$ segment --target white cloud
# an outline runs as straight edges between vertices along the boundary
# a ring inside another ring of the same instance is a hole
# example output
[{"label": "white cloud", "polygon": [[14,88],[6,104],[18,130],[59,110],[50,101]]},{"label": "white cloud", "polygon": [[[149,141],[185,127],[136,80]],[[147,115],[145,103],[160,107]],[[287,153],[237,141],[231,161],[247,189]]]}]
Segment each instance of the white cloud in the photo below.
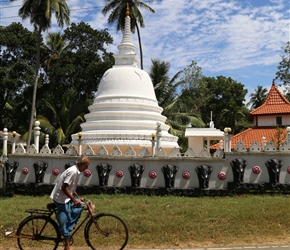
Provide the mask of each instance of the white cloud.
[{"label": "white cloud", "polygon": [[[159,1],[153,0],[149,5],[155,10],[155,14],[142,11],[146,25],[141,31],[145,70],[148,70],[151,64],[151,58],[157,58],[170,62],[172,75],[190,64],[193,59],[207,74],[232,76],[239,81],[245,81],[246,85],[256,84],[260,79],[264,79],[270,84],[272,80],[282,52],[281,48],[289,39],[289,5],[288,0],[202,0],[167,0]],[[109,28],[110,33],[114,39],[114,45],[109,47],[110,51],[117,53],[117,46],[121,40],[121,33],[116,34],[115,27],[107,27],[107,18],[100,13],[106,1],[78,0],[67,0],[68,4],[71,9],[71,21],[76,23],[82,21],[89,23],[95,29]],[[6,9],[1,8],[1,25],[7,25],[15,20],[21,21],[20,18],[6,18],[10,16],[17,16],[18,7]],[[257,71],[264,68],[268,68],[264,78]],[[136,47],[136,51],[139,55],[139,49],[135,33],[133,37]],[[13,5],[20,5],[20,1],[15,1]],[[25,22],[26,27],[31,27],[29,22]],[[55,24],[52,30],[59,30]]]}]

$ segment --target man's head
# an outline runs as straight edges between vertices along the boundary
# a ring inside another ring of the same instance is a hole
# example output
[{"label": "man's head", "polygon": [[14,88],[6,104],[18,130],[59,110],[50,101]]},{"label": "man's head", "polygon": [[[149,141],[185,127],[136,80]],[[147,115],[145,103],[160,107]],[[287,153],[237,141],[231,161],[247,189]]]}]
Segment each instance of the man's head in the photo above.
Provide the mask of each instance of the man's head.
[{"label": "man's head", "polygon": [[88,167],[90,163],[90,161],[88,157],[86,156],[80,156],[80,157],[77,161],[76,163],[80,172],[84,172]]}]

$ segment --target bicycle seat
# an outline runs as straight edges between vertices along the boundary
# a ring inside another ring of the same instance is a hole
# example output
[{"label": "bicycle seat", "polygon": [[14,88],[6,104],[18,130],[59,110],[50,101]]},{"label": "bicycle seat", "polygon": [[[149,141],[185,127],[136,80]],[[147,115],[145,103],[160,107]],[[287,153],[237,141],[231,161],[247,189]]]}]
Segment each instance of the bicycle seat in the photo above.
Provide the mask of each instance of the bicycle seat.
[{"label": "bicycle seat", "polygon": [[47,209],[50,210],[55,210],[56,208],[56,207],[55,203],[48,203],[47,205]]}]

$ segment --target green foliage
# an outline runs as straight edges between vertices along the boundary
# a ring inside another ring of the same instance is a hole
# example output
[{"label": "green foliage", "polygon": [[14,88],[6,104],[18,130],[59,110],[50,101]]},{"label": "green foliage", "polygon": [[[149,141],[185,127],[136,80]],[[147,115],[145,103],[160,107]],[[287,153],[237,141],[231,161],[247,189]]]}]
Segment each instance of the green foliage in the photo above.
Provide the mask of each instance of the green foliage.
[{"label": "green foliage", "polygon": [[89,105],[88,101],[84,96],[80,95],[74,90],[69,90],[63,93],[62,102],[61,106],[57,106],[52,98],[44,99],[43,101],[45,105],[51,112],[47,111],[46,114],[51,114],[50,119],[43,116],[38,117],[37,121],[40,121],[40,127],[42,128],[42,132],[50,135],[50,140],[51,146],[59,145],[70,143],[71,139],[71,134],[75,133],[81,130],[80,124],[84,122],[84,114],[88,112],[87,108]]},{"label": "green foliage", "polygon": [[31,104],[32,90],[31,93],[25,91],[32,88],[34,82],[35,64],[35,59],[36,49],[35,42],[37,34],[36,32],[31,32],[25,28],[19,23],[13,23],[6,27],[0,26],[0,49],[1,53],[0,60],[0,80],[1,84],[0,95],[0,106],[1,110],[0,119],[0,127],[2,130],[5,126],[11,130],[16,130],[21,133],[25,127],[26,130],[28,125],[27,120],[27,108],[30,108]]},{"label": "green foliage", "polygon": [[[66,0],[52,1],[54,0],[42,0],[38,1],[32,0],[25,0],[22,6],[19,10],[19,16],[23,19],[30,19],[30,23],[34,26],[35,29],[41,31],[39,32],[45,31],[51,27],[52,14],[55,14],[56,19],[59,26],[63,28],[64,24],[69,25],[70,19],[70,11],[67,5]],[[12,2],[16,0],[10,0]]]},{"label": "green foliage", "polygon": [[60,51],[57,60],[53,60],[50,65],[49,70],[47,70],[45,80],[39,91],[40,98],[44,98],[48,95],[51,95],[55,102],[59,103],[64,92],[70,89],[74,89],[79,93],[86,96],[89,100],[93,99],[98,87],[98,85],[105,71],[113,66],[113,57],[111,53],[108,53],[105,47],[113,42],[112,38],[106,30],[102,30],[100,31],[92,29],[87,23],[82,22],[78,24],[72,24],[69,28],[65,29],[62,38],[66,43],[66,48]]},{"label": "green foliage", "polygon": [[289,40],[283,48],[282,46],[284,53],[281,57],[283,58],[277,67],[278,71],[276,73],[276,79],[279,79],[285,87],[289,90],[290,88],[290,42]]},{"label": "green foliage", "polygon": [[60,32],[56,32],[58,33],[49,33],[46,38],[46,45],[42,46],[42,47],[45,51],[46,54],[47,52],[47,56],[44,62],[45,65],[47,70],[49,70],[51,63],[59,58],[61,53],[66,49],[66,42],[63,36]]},{"label": "green foliage", "polygon": [[[144,19],[140,10],[141,9],[147,10],[153,13],[155,12],[150,6],[139,0],[105,0],[106,4],[101,12],[105,15],[110,12],[108,19],[108,25],[116,25],[116,32],[125,30],[125,18],[127,15],[127,6],[130,12],[131,26],[131,31],[134,33],[137,29],[140,52],[141,64],[141,69],[143,69],[143,56],[141,38],[140,32],[138,24],[139,22],[140,27],[145,27]],[[148,0],[149,4],[152,0]]]},{"label": "green foliage", "polygon": [[219,76],[215,78],[213,77],[204,77],[203,80],[207,89],[208,93],[210,93],[210,97],[206,103],[201,109],[201,113],[204,121],[208,123],[209,119],[209,115],[212,110],[213,119],[216,128],[222,130],[226,127],[231,127],[233,134],[235,133],[239,120],[243,119],[247,119],[242,110],[247,92],[245,88],[244,90],[244,85],[236,81],[231,78],[227,78],[223,76]]},{"label": "green foliage", "polygon": [[202,120],[194,101],[187,90],[183,89],[181,94],[178,93],[181,86],[182,88],[184,84],[184,80],[181,80],[180,77],[183,73],[183,71],[177,72],[175,76],[170,80],[168,73],[170,68],[170,62],[161,61],[157,59],[153,59],[149,74],[151,78],[155,91],[156,97],[160,106],[163,108],[162,114],[167,117],[166,124],[170,126],[169,133],[179,137],[178,143],[181,147],[182,152],[186,151],[188,144],[187,138],[185,138],[185,130],[187,126],[204,127],[205,125]]},{"label": "green foliage", "polygon": [[[56,21],[61,28],[64,24],[68,25],[70,21],[70,11],[67,5],[66,0],[60,0],[56,1],[52,0],[42,0],[38,1],[34,0],[24,0],[23,4],[18,13],[22,20],[30,19],[30,23],[33,25],[35,30],[37,30],[37,48],[35,70],[35,78],[32,99],[29,127],[27,145],[30,145],[30,141],[31,137],[32,129],[35,113],[37,93],[39,77],[40,61],[40,49],[42,40],[41,33],[49,29],[51,25],[52,14],[55,14]],[[12,2],[16,0],[10,0]]]},{"label": "green foliage", "polygon": [[273,141],[275,145],[277,150],[279,149],[282,144],[286,139],[286,132],[283,131],[285,130],[280,127],[278,126],[277,125],[275,133],[271,140]]},{"label": "green foliage", "polygon": [[265,101],[267,97],[268,91],[268,89],[266,88],[262,88],[264,87],[259,85],[255,90],[255,93],[251,93],[250,95],[250,99],[248,103],[246,104],[251,107],[249,108],[252,110],[257,108],[262,105]]},{"label": "green foliage", "polygon": [[[103,73],[113,65],[113,58],[112,54],[107,52],[105,47],[114,41],[105,29],[100,31],[92,29],[88,24],[81,23],[77,25],[74,24],[61,35],[49,35],[46,45],[41,42],[41,73],[39,77],[38,94],[35,117],[45,117],[47,126],[50,124],[53,129],[49,130],[42,128],[42,132],[50,134],[51,142],[61,142],[64,137],[66,142],[70,141],[70,134],[80,130],[79,124],[80,120],[84,121],[84,114],[88,111],[87,107],[92,101]],[[23,135],[24,139],[28,137],[27,129],[35,78],[35,66],[36,62],[35,55],[37,50],[35,41],[37,36],[37,32],[31,32],[26,29],[19,23],[14,23],[6,27],[0,27],[0,48],[2,52],[0,59],[0,80],[3,87],[0,91],[0,105],[2,109],[0,123],[1,128],[7,127],[10,131],[14,130]],[[65,103],[64,98],[70,91],[74,91],[78,94],[71,98],[75,106],[71,105],[71,109],[66,112],[62,112]],[[48,103],[52,104],[57,113],[54,113]],[[50,66],[47,68],[47,62],[50,57]],[[72,123],[78,126],[68,127]],[[78,122],[73,121],[78,117]],[[61,121],[67,119],[67,123]],[[59,128],[63,129],[62,133]],[[70,114],[80,112],[77,114]]]},{"label": "green foliage", "polygon": [[[111,25],[116,25],[116,31],[123,31],[125,27],[125,20],[127,8],[127,3],[130,11],[131,25],[131,31],[134,33],[138,22],[141,27],[145,27],[144,19],[140,10],[141,9],[147,10],[153,13],[155,12],[150,6],[139,0],[130,0],[132,1],[124,0],[106,0],[106,4],[101,12],[105,15],[110,12],[110,14],[108,18],[108,23]],[[148,0],[149,4],[152,1]]]}]

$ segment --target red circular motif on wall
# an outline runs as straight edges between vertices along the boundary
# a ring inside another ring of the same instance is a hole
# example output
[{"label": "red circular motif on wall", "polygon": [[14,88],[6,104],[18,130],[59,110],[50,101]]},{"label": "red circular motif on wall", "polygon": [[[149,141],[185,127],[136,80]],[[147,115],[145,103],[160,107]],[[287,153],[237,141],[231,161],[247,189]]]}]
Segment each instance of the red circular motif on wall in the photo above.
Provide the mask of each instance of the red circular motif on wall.
[{"label": "red circular motif on wall", "polygon": [[52,174],[55,176],[58,176],[60,172],[61,171],[57,168],[53,168],[52,170]]},{"label": "red circular motif on wall", "polygon": [[288,166],[287,171],[288,174],[290,174],[290,166]]},{"label": "red circular motif on wall", "polygon": [[261,168],[259,166],[255,166],[252,168],[252,172],[255,174],[259,174],[261,172]]},{"label": "red circular motif on wall", "polygon": [[86,177],[90,177],[92,174],[91,170],[87,169],[84,171],[84,176]]},{"label": "red circular motif on wall", "polygon": [[227,176],[225,172],[219,172],[218,175],[218,179],[220,180],[224,180],[228,177]]},{"label": "red circular motif on wall", "polygon": [[124,176],[124,172],[123,171],[119,169],[119,170],[116,171],[116,177],[121,178]]},{"label": "red circular motif on wall", "polygon": [[29,169],[27,167],[23,167],[22,172],[25,176],[26,175],[29,173]]},{"label": "red circular motif on wall", "polygon": [[155,179],[157,176],[157,172],[153,170],[151,170],[148,174],[148,175],[151,179]]},{"label": "red circular motif on wall", "polygon": [[190,173],[188,171],[184,171],[182,174],[182,177],[185,179],[189,179],[190,177]]}]

